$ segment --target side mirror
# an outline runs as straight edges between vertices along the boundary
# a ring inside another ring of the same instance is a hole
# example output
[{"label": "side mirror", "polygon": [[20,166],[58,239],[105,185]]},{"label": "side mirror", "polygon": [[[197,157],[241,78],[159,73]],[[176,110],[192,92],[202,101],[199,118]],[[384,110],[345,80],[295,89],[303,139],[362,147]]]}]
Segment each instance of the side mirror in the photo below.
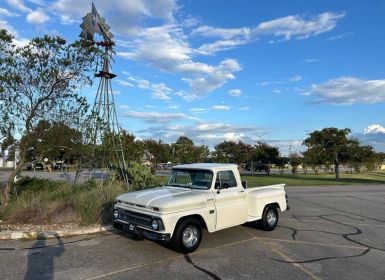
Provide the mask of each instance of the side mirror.
[{"label": "side mirror", "polygon": [[245,180],[246,181],[242,181],[242,185],[245,190],[247,187],[247,181]]}]

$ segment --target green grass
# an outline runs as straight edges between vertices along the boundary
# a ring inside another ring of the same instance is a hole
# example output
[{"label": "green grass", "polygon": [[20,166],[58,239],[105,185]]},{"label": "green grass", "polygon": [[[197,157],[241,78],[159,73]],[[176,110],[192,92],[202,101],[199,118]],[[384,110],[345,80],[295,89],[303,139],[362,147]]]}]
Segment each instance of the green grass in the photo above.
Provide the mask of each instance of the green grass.
[{"label": "green grass", "polygon": [[294,175],[290,174],[280,175],[262,175],[246,176],[242,176],[242,180],[247,180],[249,187],[260,186],[284,183],[288,186],[311,186],[334,185],[344,185],[367,184],[385,184],[385,171],[376,171],[374,172],[363,173],[355,174],[349,174],[341,173],[340,175],[341,179],[337,181],[335,178],[335,174],[322,174],[318,175],[312,174],[298,174]]},{"label": "green grass", "polygon": [[[260,174],[252,176],[242,176],[242,180],[247,180],[249,187],[258,186],[263,186],[275,184],[279,184],[283,183],[289,186],[311,186],[334,185],[374,184],[385,184],[385,171],[373,171],[373,172],[353,174],[340,173],[341,180],[337,181],[334,174],[322,174],[318,175],[312,174],[298,174],[294,175],[290,174],[280,175],[268,175]],[[163,186],[167,182],[168,176],[157,176]]]}]

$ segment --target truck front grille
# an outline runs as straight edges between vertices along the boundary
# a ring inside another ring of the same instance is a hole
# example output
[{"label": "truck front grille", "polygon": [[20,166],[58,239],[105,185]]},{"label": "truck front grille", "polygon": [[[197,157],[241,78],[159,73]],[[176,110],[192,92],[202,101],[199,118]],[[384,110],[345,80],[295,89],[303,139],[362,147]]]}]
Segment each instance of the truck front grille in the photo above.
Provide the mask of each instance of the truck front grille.
[{"label": "truck front grille", "polygon": [[153,218],[152,216],[131,211],[123,209],[118,209],[119,213],[119,219],[127,222],[136,224],[147,228],[151,228],[151,225]]}]

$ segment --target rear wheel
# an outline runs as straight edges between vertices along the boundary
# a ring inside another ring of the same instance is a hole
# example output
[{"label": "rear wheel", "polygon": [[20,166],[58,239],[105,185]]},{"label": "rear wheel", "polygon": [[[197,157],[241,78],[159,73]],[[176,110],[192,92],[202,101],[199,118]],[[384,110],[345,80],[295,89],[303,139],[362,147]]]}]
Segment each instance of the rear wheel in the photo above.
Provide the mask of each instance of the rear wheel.
[{"label": "rear wheel", "polygon": [[197,219],[193,218],[187,218],[178,223],[176,227],[174,235],[171,241],[174,248],[178,251],[182,253],[190,253],[196,250],[199,246],[202,239],[202,228],[200,223]]},{"label": "rear wheel", "polygon": [[262,218],[262,223],[261,223],[264,230],[268,231],[272,231],[273,230],[277,227],[278,223],[278,211],[276,207],[272,205],[269,205],[265,207]]}]

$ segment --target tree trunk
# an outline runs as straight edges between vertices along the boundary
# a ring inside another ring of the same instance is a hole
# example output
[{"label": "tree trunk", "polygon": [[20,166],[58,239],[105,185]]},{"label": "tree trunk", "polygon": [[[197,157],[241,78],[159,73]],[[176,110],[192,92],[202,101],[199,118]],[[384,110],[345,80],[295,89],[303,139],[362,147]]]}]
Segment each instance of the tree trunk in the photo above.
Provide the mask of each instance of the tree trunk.
[{"label": "tree trunk", "polygon": [[339,163],[335,162],[334,166],[335,168],[336,181],[337,180],[341,179],[340,178]]},{"label": "tree trunk", "polygon": [[[16,167],[17,168],[13,170],[9,177],[5,186],[3,190],[2,204],[2,208],[3,207],[7,206],[10,198],[10,195],[11,189],[14,183],[14,179],[17,174],[21,171],[25,161],[26,153],[25,149],[23,149],[20,154],[20,160]],[[15,163],[17,159],[15,157]]]},{"label": "tree trunk", "polygon": [[252,176],[254,176],[255,171],[254,168],[254,163],[252,160],[251,163],[250,167]]}]

